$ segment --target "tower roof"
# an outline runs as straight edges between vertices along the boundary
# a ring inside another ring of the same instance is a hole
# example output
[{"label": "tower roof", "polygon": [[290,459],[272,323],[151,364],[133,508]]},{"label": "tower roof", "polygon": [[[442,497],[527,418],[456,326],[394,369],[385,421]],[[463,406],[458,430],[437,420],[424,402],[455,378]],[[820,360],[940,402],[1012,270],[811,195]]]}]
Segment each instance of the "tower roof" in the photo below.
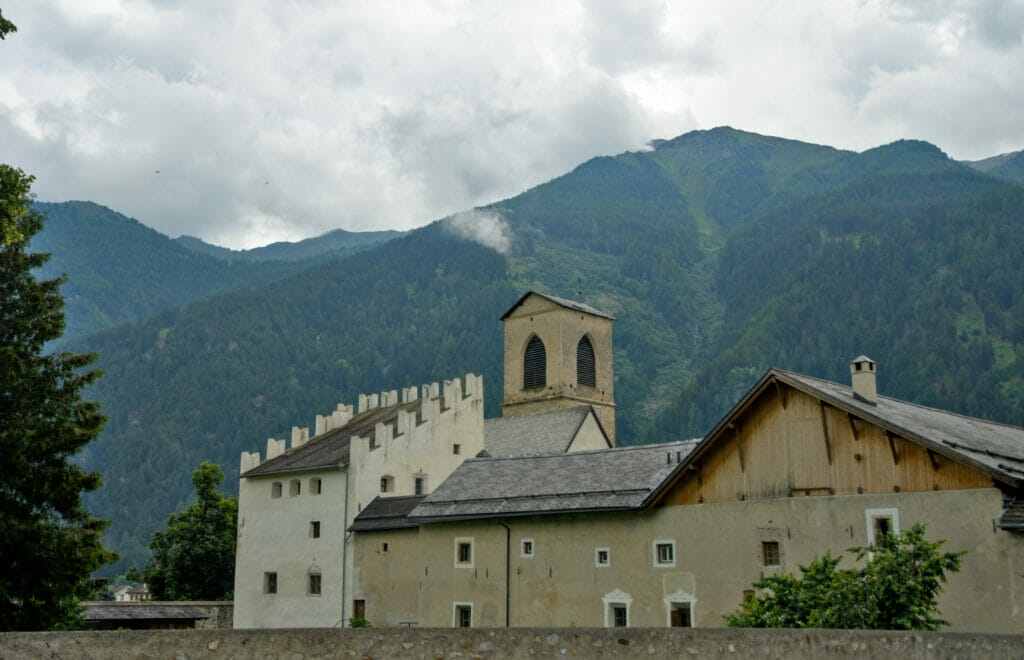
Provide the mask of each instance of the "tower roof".
[{"label": "tower roof", "polygon": [[582,303],[565,299],[558,297],[533,291],[528,291],[511,306],[499,319],[504,321],[508,317],[531,295],[535,295],[566,308],[571,309],[611,320],[615,320],[613,316],[598,310]]}]

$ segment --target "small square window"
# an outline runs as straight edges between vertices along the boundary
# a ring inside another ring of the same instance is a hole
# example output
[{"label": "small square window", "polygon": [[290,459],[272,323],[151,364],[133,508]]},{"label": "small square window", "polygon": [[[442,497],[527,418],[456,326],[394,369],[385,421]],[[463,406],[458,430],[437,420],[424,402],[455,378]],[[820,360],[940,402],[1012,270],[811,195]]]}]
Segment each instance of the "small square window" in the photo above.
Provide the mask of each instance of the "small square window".
[{"label": "small square window", "polygon": [[311,495],[318,495],[322,493],[322,482],[320,478],[311,478],[309,484],[309,490]]},{"label": "small square window", "polygon": [[277,594],[277,572],[264,572],[263,589],[263,594]]},{"label": "small square window", "polygon": [[393,477],[389,476],[382,476],[380,480],[380,492],[385,493],[394,492],[394,481]]},{"label": "small square window", "polygon": [[521,539],[521,558],[532,558],[534,555],[534,546],[533,539]]},{"label": "small square window", "polygon": [[473,538],[455,538],[455,567],[460,568],[472,568],[474,564],[473,559]]},{"label": "small square window", "polygon": [[296,479],[290,481],[289,488],[289,496],[298,496],[301,491],[301,482]]},{"label": "small square window", "polygon": [[452,447],[452,451],[454,455],[459,455],[461,449],[460,444],[455,443]]},{"label": "small square window", "polygon": [[385,553],[389,551],[389,546],[388,542],[382,542],[381,547],[381,552]]},{"label": "small square window", "polygon": [[322,582],[320,574],[308,574],[308,586],[307,595],[314,596],[321,596]]},{"label": "small square window", "polygon": [[660,567],[671,567],[675,566],[675,545],[674,541],[656,541],[654,544],[654,565]]},{"label": "small square window", "polygon": [[595,567],[606,567],[610,566],[610,550],[607,548],[595,548]]},{"label": "small square window", "polygon": [[276,481],[272,483],[271,496],[273,498],[281,498],[282,494],[283,487],[281,482],[276,482]]},{"label": "small square window", "polygon": [[867,509],[865,513],[867,524],[868,545],[875,546],[879,544],[884,536],[888,534],[898,534],[900,530],[899,516],[898,509],[894,508],[886,509]]},{"label": "small square window", "polygon": [[763,565],[767,567],[772,566],[777,566],[781,565],[780,550],[779,543],[775,541],[766,541],[762,543]]},{"label": "small square window", "polygon": [[320,538],[320,521],[310,521],[310,538]]}]

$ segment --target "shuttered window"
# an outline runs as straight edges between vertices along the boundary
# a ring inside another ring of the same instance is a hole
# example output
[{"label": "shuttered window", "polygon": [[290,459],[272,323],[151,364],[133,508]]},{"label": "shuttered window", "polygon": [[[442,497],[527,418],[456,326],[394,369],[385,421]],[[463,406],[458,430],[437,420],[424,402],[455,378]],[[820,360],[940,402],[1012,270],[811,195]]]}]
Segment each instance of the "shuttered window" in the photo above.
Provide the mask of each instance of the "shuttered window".
[{"label": "shuttered window", "polygon": [[584,336],[579,342],[577,348],[577,383],[580,385],[596,387],[595,364],[595,359],[593,347],[588,337]]},{"label": "shuttered window", "polygon": [[546,386],[546,351],[543,343],[537,336],[533,336],[527,346],[524,359],[524,389],[538,388]]}]

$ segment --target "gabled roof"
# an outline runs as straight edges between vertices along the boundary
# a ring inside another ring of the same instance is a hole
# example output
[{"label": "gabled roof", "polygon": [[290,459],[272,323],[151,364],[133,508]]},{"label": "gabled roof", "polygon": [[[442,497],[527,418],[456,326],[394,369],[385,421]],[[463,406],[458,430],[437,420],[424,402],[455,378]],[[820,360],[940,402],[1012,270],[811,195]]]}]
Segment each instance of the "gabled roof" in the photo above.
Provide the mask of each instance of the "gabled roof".
[{"label": "gabled roof", "polygon": [[875,405],[855,397],[850,386],[773,368],[761,378],[711,431],[691,454],[688,463],[696,460],[743,411],[776,381],[783,383],[902,437],[913,441],[944,456],[971,465],[988,473],[998,480],[1015,487],[1024,484],[1024,429],[964,416],[879,395]]},{"label": "gabled roof", "polygon": [[580,452],[476,459],[467,460],[417,506],[409,517],[414,522],[425,522],[548,514],[639,509],[647,504],[652,494],[696,445],[693,441]]},{"label": "gabled roof", "polygon": [[349,459],[350,441],[353,436],[373,439],[377,423],[393,425],[397,422],[398,413],[401,409],[409,413],[418,412],[421,405],[419,399],[386,407],[375,408],[356,415],[344,426],[327,432],[311,439],[303,445],[288,450],[282,454],[266,461],[241,475],[241,477],[249,477],[348,464]]},{"label": "gabled roof", "polygon": [[612,316],[580,302],[573,301],[558,297],[533,291],[528,291],[515,302],[499,319],[504,320],[510,315],[531,295],[535,295],[550,301],[560,306],[579,311],[596,316],[605,318],[615,320]]},{"label": "gabled roof", "polygon": [[589,415],[593,415],[603,433],[607,443],[607,435],[593,411],[591,406],[582,404],[572,407],[515,416],[490,419],[484,421],[484,451],[491,457],[496,457],[561,452],[567,451],[579,430]]},{"label": "gabled roof", "polygon": [[86,622],[142,620],[194,620],[211,618],[209,612],[202,608],[179,603],[164,603],[152,602],[91,602],[87,604],[83,617]]},{"label": "gabled roof", "polygon": [[382,497],[378,496],[358,514],[348,529],[350,531],[374,531],[417,527],[418,523],[410,521],[408,517],[412,510],[425,499],[425,495]]}]

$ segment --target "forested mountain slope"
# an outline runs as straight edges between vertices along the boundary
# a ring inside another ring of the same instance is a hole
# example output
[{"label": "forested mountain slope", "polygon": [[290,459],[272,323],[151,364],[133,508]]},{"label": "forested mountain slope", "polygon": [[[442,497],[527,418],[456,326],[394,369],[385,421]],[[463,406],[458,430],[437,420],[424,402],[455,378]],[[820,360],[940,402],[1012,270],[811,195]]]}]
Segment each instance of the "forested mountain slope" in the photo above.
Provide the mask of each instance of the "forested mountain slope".
[{"label": "forested mountain slope", "polygon": [[113,326],[124,321],[142,319],[166,307],[177,306],[217,293],[235,290],[275,279],[308,265],[282,262],[233,263],[189,250],[162,234],[103,206],[89,202],[60,203],[38,203],[34,206],[46,216],[43,230],[32,239],[32,250],[51,253],[51,258],[38,273],[37,277],[54,278],[66,273],[69,278],[61,289],[66,303],[65,314],[66,328],[64,340]]},{"label": "forested mountain slope", "polygon": [[565,176],[483,209],[479,218],[500,218],[513,242],[507,256],[459,237],[444,220],[341,261],[323,264],[258,287],[213,298],[80,340],[74,348],[98,350],[106,374],[94,390],[112,421],[84,458],[89,468],[103,470],[106,486],[90,502],[97,514],[113,518],[110,541],[132,563],[139,564],[149,535],[189,493],[189,474],[203,460],[219,461],[233,479],[240,450],[264,451],[267,436],[285,437],[293,425],[312,426],[314,416],[365,392],[449,378],[470,371],[484,374],[487,415],[500,415],[502,332],[498,316],[527,288],[581,299],[613,314],[618,436],[621,443],[700,436],[770,364],[843,381],[848,360],[864,352],[879,362],[881,392],[1018,424],[1024,373],[1020,322],[1024,263],[1018,226],[1024,211],[1021,189],[952,161],[933,145],[905,140],[860,154],[722,128],[657,143],[652,151],[592,159]]}]

